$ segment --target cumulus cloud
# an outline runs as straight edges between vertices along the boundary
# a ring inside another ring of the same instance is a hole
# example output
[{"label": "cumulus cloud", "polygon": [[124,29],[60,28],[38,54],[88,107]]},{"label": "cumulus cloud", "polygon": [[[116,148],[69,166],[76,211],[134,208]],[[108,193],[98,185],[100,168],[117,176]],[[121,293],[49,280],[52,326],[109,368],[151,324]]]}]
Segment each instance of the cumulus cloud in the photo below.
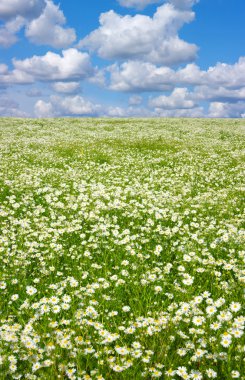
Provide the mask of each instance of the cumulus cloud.
[{"label": "cumulus cloud", "polygon": [[52,86],[55,91],[59,93],[74,93],[80,90],[80,83],[78,82],[57,82],[52,85],[54,86]]},{"label": "cumulus cloud", "polygon": [[[68,50],[63,50],[61,54],[57,54],[52,52],[48,52],[43,56],[35,56],[22,60],[13,59],[13,70],[9,71],[6,65],[0,65],[0,85],[25,84],[30,84],[38,81],[47,82],[77,82],[93,75],[93,70],[88,53],[82,53],[75,49],[66,49]],[[78,85],[64,83],[63,85],[59,84],[55,88],[61,92],[72,92],[68,90],[69,86],[78,88]],[[64,90],[60,90],[62,85]]]},{"label": "cumulus cloud", "polygon": [[199,2],[199,0],[169,0],[169,2],[173,4],[176,8],[185,9],[192,8],[195,4]]},{"label": "cumulus cloud", "polygon": [[217,63],[214,67],[210,67],[207,72],[207,76],[209,80],[211,83],[215,83],[217,85],[226,86],[232,88],[238,88],[244,86],[245,86],[245,57],[240,57],[238,61],[238,62],[233,65],[224,63]]},{"label": "cumulus cloud", "polygon": [[155,117],[169,117],[188,118],[196,118],[205,117],[205,113],[204,112],[203,107],[194,107],[196,108],[186,109],[176,109],[168,110],[159,108],[155,110]]},{"label": "cumulus cloud", "polygon": [[[160,3],[158,2],[163,2],[163,0],[118,0],[119,4],[125,7],[130,8],[143,9],[147,6],[151,4]],[[185,9],[191,8],[191,7],[195,4],[200,0],[169,0],[168,2],[174,5],[176,8]]]},{"label": "cumulus cloud", "polygon": [[58,96],[51,96],[49,101],[39,100],[36,103],[34,109],[35,115],[40,118],[45,117],[77,116],[90,116],[113,117],[117,118],[124,117],[153,117],[157,115],[151,110],[146,108],[131,106],[127,107],[111,106],[103,106],[99,104],[94,103],[78,95],[75,96],[68,96],[64,97]]},{"label": "cumulus cloud", "polygon": [[143,9],[147,6],[151,4],[159,3],[162,0],[118,0],[119,4],[122,6],[129,8]]},{"label": "cumulus cloud", "polygon": [[2,46],[6,48],[14,44],[18,39],[16,35],[21,29],[25,23],[25,21],[22,16],[17,16],[17,17],[7,22],[2,26],[0,28],[0,46]]},{"label": "cumulus cloud", "polygon": [[7,66],[8,65],[0,65],[3,66],[3,70],[0,69],[0,85],[5,86],[15,84],[29,84],[34,82],[34,78],[29,74],[24,72],[17,69],[14,69],[11,71],[10,72]]},{"label": "cumulus cloud", "polygon": [[243,99],[244,95],[245,81],[245,57],[241,57],[235,64],[230,65],[219,63],[215,66],[210,68],[206,71],[202,70],[195,64],[191,63],[182,68],[175,70],[165,66],[158,66],[150,63],[137,61],[128,61],[121,64],[115,64],[108,67],[109,76],[108,87],[114,91],[137,92],[162,91],[170,90],[176,86],[195,86],[195,96],[200,100],[210,99],[217,100],[228,100]]},{"label": "cumulus cloud", "polygon": [[209,80],[205,71],[201,71],[199,67],[195,64],[189,64],[183,68],[176,70],[174,70],[166,66],[158,66],[147,62],[133,61],[128,61],[121,64],[115,64],[108,67],[107,70],[110,74],[109,83],[109,88],[116,91],[140,92],[149,91],[162,91],[169,90],[178,84],[183,85],[199,85],[207,83]]},{"label": "cumulus cloud", "polygon": [[0,46],[8,47],[18,41],[17,34],[24,26],[26,37],[33,43],[40,45],[48,45],[57,48],[65,48],[72,44],[76,39],[76,34],[73,28],[65,28],[66,19],[62,11],[50,0],[1,0],[0,5],[0,19],[5,22],[0,29]]},{"label": "cumulus cloud", "polygon": [[171,69],[167,67],[158,67],[150,63],[145,62],[133,61],[123,62],[121,65],[116,64],[112,65],[107,69],[110,74],[110,79],[109,88],[116,91],[126,91],[133,92],[154,91],[167,90],[171,89],[175,80],[174,78],[175,72]]},{"label": "cumulus cloud", "polygon": [[21,16],[28,19],[32,19],[38,17],[42,12],[46,5],[46,4],[45,0],[1,0],[0,5],[0,19],[3,20],[7,20],[12,19],[18,16]]},{"label": "cumulus cloud", "polygon": [[214,118],[237,118],[244,117],[245,115],[245,101],[240,101],[236,103],[232,103],[214,102],[210,103],[209,109],[208,116]]},{"label": "cumulus cloud", "polygon": [[89,82],[99,86],[104,87],[106,86],[106,75],[107,69],[100,69],[97,67],[95,67],[93,74],[88,80]]},{"label": "cumulus cloud", "polygon": [[38,118],[43,118],[54,117],[56,116],[55,111],[51,102],[46,102],[42,100],[38,100],[36,103],[34,108],[35,114]]},{"label": "cumulus cloud", "polygon": [[92,68],[89,55],[86,53],[79,52],[78,50],[71,48],[72,49],[63,50],[61,55],[52,52],[48,52],[43,56],[35,56],[22,60],[18,60],[14,59],[13,64],[16,70],[20,73],[26,74],[30,76],[36,80],[45,81],[57,81],[77,79],[80,80],[85,78],[92,74]]},{"label": "cumulus cloud", "polygon": [[208,86],[207,85],[205,86],[199,86],[195,87],[194,92],[195,98],[198,100],[209,100],[221,102],[229,102],[233,103],[240,100],[245,100],[245,87],[238,89],[233,89],[222,87],[212,87],[212,85]]},{"label": "cumulus cloud", "polygon": [[146,108],[138,107],[131,107],[133,106],[126,107],[113,106],[109,107],[104,110],[104,114],[102,116],[112,117],[114,118],[133,117],[139,118],[146,117],[152,117],[156,116],[152,111]]},{"label": "cumulus cloud", "polygon": [[5,64],[0,64],[0,75],[6,75],[8,72],[8,66]]},{"label": "cumulus cloud", "polygon": [[196,107],[196,103],[193,100],[191,95],[187,89],[188,88],[175,88],[172,93],[168,96],[163,95],[158,97],[152,98],[149,103],[150,107],[157,109],[165,109],[169,110],[176,109],[190,109]]},{"label": "cumulus cloud", "polygon": [[185,88],[175,88],[170,95],[163,95],[149,99],[149,107],[153,109],[154,115],[158,117],[204,117],[204,109],[196,102],[192,92]]},{"label": "cumulus cloud", "polygon": [[65,16],[58,6],[47,0],[46,6],[42,14],[38,18],[33,20],[27,25],[25,33],[26,37],[32,42],[39,45],[47,45],[52,46],[56,48],[63,48],[67,47],[73,43],[76,39],[76,34],[74,29],[62,27],[66,22]]},{"label": "cumulus cloud", "polygon": [[58,96],[51,96],[49,102],[46,102],[42,100],[39,100],[36,102],[34,110],[37,117],[45,117],[68,116],[92,116],[96,115],[101,111],[101,107],[99,104],[95,104],[84,98],[77,95],[75,96],[62,97]]},{"label": "cumulus cloud", "polygon": [[195,59],[197,51],[197,45],[190,44],[179,38],[178,33],[179,29],[186,23],[191,22],[194,18],[194,13],[190,10],[180,10],[168,3],[159,7],[152,18],[145,15],[125,16],[121,16],[113,11],[101,14],[100,19],[100,27],[92,32],[79,43],[78,47],[86,47],[95,52],[101,57],[105,59],[134,59],[146,61],[153,63],[168,65],[178,64]]},{"label": "cumulus cloud", "polygon": [[204,113],[203,108],[198,106],[191,108],[183,109],[185,108],[173,109],[166,109],[160,108],[150,109],[146,107],[134,107],[136,106],[123,107],[113,106],[105,109],[103,116],[113,117],[117,118],[126,117],[134,117],[139,118],[146,117],[150,118],[155,117],[203,117]]}]

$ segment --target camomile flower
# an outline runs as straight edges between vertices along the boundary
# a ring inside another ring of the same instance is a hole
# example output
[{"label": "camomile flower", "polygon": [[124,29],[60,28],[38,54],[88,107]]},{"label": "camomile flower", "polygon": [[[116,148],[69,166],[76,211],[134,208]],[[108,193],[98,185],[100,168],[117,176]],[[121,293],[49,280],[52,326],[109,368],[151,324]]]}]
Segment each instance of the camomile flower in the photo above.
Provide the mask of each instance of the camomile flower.
[{"label": "camomile flower", "polygon": [[141,347],[141,346],[140,342],[135,341],[132,343],[132,347],[135,349],[140,349]]},{"label": "camomile flower", "polygon": [[161,376],[162,374],[162,372],[158,370],[153,370],[155,371],[152,371],[151,375],[153,378],[157,378]]},{"label": "camomile flower", "polygon": [[239,338],[243,335],[243,331],[237,328],[234,328],[234,330],[233,328],[231,332],[232,334],[235,338]]},{"label": "camomile flower", "polygon": [[162,287],[161,286],[157,286],[154,288],[155,292],[155,293],[159,293],[162,292]]},{"label": "camomile flower", "polygon": [[212,379],[217,377],[217,372],[216,372],[212,369],[207,369],[206,371],[207,377]]},{"label": "camomile flower", "polygon": [[187,278],[186,278],[182,280],[182,282],[184,285],[188,285],[189,286],[193,284],[194,279],[191,277]]},{"label": "camomile flower", "polygon": [[165,371],[166,376],[171,376],[171,377],[175,376],[176,372],[176,371],[172,369],[168,369],[170,370]]},{"label": "camomile flower", "polygon": [[54,305],[58,303],[59,302],[59,298],[55,296],[52,296],[49,300],[50,303]]},{"label": "camomile flower", "polygon": [[141,350],[137,349],[138,350],[132,351],[131,355],[133,356],[131,357],[137,358],[141,357],[143,353]]},{"label": "camomile flower", "polygon": [[190,376],[191,379],[200,380],[204,379],[203,378],[202,374],[198,371],[191,371]]},{"label": "camomile flower", "polygon": [[200,326],[205,322],[205,318],[202,316],[194,316],[192,320],[194,324],[194,325],[199,326]]},{"label": "camomile flower", "polygon": [[178,355],[182,357],[186,355],[187,351],[185,350],[187,349],[181,348],[177,350]]},{"label": "camomile flower", "polygon": [[11,300],[14,301],[16,301],[19,297],[19,295],[17,294],[15,294],[11,296]]},{"label": "camomile flower", "polygon": [[204,298],[209,298],[211,294],[210,292],[206,291],[205,290],[202,294]]},{"label": "camomile flower", "polygon": [[207,306],[206,309],[207,314],[211,316],[212,315],[216,313],[217,312],[217,308],[213,305],[209,305],[211,306]]},{"label": "camomile flower", "polygon": [[211,324],[210,327],[212,330],[217,330],[221,327],[221,323],[219,322],[215,322]]},{"label": "camomile flower", "polygon": [[62,298],[62,301],[65,303],[70,303],[71,301],[71,297],[69,295],[65,294]]},{"label": "camomile flower", "polygon": [[237,302],[232,302],[230,305],[230,310],[233,312],[238,312],[241,308],[241,304]]},{"label": "camomile flower", "polygon": [[196,296],[194,299],[194,303],[196,304],[200,304],[203,300],[203,297],[201,296]]},{"label": "camomile flower", "polygon": [[240,375],[239,371],[237,371],[233,370],[231,373],[231,377],[234,378],[239,378],[240,376]]},{"label": "camomile flower", "polygon": [[37,363],[34,363],[32,367],[32,371],[34,372],[41,368],[41,364],[39,362],[35,362]]},{"label": "camomile flower", "polygon": [[12,363],[9,365],[9,370],[12,372],[16,372],[17,368],[16,364]]},{"label": "camomile flower", "polygon": [[70,304],[68,303],[63,302],[61,305],[61,307],[63,310],[67,310],[70,309]]},{"label": "camomile flower", "polygon": [[112,368],[114,372],[122,372],[124,369],[124,367],[119,365],[114,365],[116,366],[111,366],[111,368]]},{"label": "camomile flower", "polygon": [[115,351],[120,355],[124,355],[122,356],[129,354],[129,350],[125,347],[116,346],[115,349]]},{"label": "camomile flower", "polygon": [[128,306],[123,306],[122,310],[125,312],[129,312],[131,308]]},{"label": "camomile flower", "polygon": [[185,367],[178,367],[176,371],[176,374],[180,376],[181,377],[186,374],[187,374],[187,368]]},{"label": "camomile flower", "polygon": [[225,338],[223,337],[221,341],[221,345],[226,348],[227,347],[229,347],[232,342],[231,339],[227,338]]},{"label": "camomile flower", "polygon": [[61,309],[59,305],[55,305],[52,307],[52,311],[55,313],[59,313]]},{"label": "camomile flower", "polygon": [[33,294],[37,293],[37,289],[35,287],[31,286],[27,286],[26,289],[26,293],[31,296],[31,295],[35,295]]},{"label": "camomile flower", "polygon": [[133,334],[135,331],[136,330],[135,327],[131,326],[127,328],[123,331],[127,334]]},{"label": "camomile flower", "polygon": [[50,310],[50,306],[47,304],[42,304],[41,307],[41,312],[44,313],[48,313]]}]

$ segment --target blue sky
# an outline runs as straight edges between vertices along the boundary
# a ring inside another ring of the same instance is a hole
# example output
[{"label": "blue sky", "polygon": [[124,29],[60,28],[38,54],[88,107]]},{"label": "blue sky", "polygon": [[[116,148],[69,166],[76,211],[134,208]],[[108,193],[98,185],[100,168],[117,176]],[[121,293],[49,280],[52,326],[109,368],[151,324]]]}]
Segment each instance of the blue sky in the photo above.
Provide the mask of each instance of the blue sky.
[{"label": "blue sky", "polygon": [[0,116],[35,117],[88,116],[141,117],[245,117],[245,26],[244,22],[245,8],[245,0],[131,0],[92,0],[88,1],[72,0],[0,0]]}]

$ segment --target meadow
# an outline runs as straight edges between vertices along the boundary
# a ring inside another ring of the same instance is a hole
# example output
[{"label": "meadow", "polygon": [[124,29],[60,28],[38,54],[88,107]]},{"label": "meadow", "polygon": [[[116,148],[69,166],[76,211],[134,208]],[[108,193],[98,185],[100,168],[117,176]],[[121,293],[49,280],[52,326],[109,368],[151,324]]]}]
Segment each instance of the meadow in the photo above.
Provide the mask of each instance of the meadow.
[{"label": "meadow", "polygon": [[215,379],[219,380],[244,379],[244,284],[245,280],[244,219],[244,145],[245,120],[161,119],[15,119],[1,118],[0,124],[0,379],[54,380],[59,379],[86,380]]}]

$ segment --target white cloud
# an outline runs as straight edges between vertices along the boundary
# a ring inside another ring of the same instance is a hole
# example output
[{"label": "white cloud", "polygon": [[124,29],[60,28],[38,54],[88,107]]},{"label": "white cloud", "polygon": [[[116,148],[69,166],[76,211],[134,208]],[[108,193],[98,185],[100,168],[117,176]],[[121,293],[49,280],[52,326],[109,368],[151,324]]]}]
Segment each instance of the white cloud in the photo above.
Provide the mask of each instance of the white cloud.
[{"label": "white cloud", "polygon": [[20,73],[25,74],[32,77],[36,80],[45,81],[55,81],[70,80],[75,79],[80,80],[85,78],[92,74],[92,67],[90,61],[89,55],[86,53],[82,53],[75,49],[71,48],[72,49],[63,50],[61,55],[52,52],[48,52],[43,56],[35,56],[22,60],[18,60],[14,59],[13,64],[16,70]]},{"label": "white cloud", "polygon": [[82,53],[75,49],[68,49],[62,51],[61,55],[52,52],[48,52],[43,56],[35,56],[22,60],[13,59],[12,63],[13,63],[14,68],[11,72],[6,65],[0,65],[0,84],[4,85],[21,84],[30,84],[38,81],[49,82],[55,81],[59,82],[64,81],[70,82],[79,81],[93,75],[93,69],[91,64],[89,55],[86,53]]},{"label": "white cloud", "polygon": [[44,102],[42,99],[36,102],[34,110],[37,117],[44,117],[67,116],[89,116],[87,115],[93,116],[98,114],[101,110],[101,106],[93,103],[80,96],[77,95],[75,96],[62,97],[58,96],[51,96],[49,102]]},{"label": "white cloud", "polygon": [[26,37],[28,37],[31,42],[40,45],[48,45],[57,48],[63,48],[67,47],[73,43],[76,39],[76,34],[74,29],[61,27],[66,23],[65,16],[58,6],[51,1],[47,0],[47,4],[42,14],[38,18],[31,21],[27,26],[25,31]]},{"label": "white cloud", "polygon": [[240,101],[236,103],[232,103],[214,102],[210,103],[208,116],[210,117],[217,118],[237,118],[244,117],[243,115],[245,112],[245,103],[244,101]]},{"label": "white cloud", "polygon": [[7,27],[0,27],[0,46],[1,46],[5,48],[9,47],[14,44],[15,44],[18,39],[15,34],[9,31]]},{"label": "white cloud", "polygon": [[[143,9],[147,6],[151,4],[160,3],[158,2],[163,2],[163,0],[118,0],[118,1],[120,4],[121,5],[128,8],[132,7],[133,8],[139,9]],[[190,8],[200,0],[169,0],[168,2],[172,4],[177,8],[184,9]]]},{"label": "white cloud", "polygon": [[16,35],[24,26],[25,30],[25,35],[33,43],[40,45],[48,45],[57,48],[65,48],[71,45],[76,39],[76,34],[73,28],[65,28],[66,19],[62,11],[51,0],[0,0],[0,17],[5,23],[0,29],[0,46],[8,47],[14,44],[18,39]]},{"label": "white cloud", "polygon": [[197,46],[186,42],[179,38],[178,31],[185,23],[191,22],[194,18],[194,13],[189,10],[182,10],[176,9],[170,4],[166,4],[159,7],[152,18],[145,15],[125,16],[121,16],[112,11],[100,15],[100,27],[92,32],[79,43],[78,47],[86,47],[93,51],[97,52],[99,56],[105,59],[133,59],[147,61],[153,63],[168,65],[179,64],[184,62],[193,60],[196,56]]},{"label": "white cloud", "polygon": [[104,110],[104,114],[102,116],[114,117],[116,118],[131,117],[135,117],[139,118],[144,117],[152,117],[156,116],[152,111],[146,108],[138,107],[126,107],[112,106],[110,107],[109,107]]},{"label": "white cloud", "polygon": [[173,4],[176,8],[185,9],[186,9],[193,7],[197,2],[198,4],[199,0],[169,0],[169,2]]},{"label": "white cloud", "polygon": [[241,100],[245,100],[245,87],[238,89],[233,89],[222,87],[212,87],[212,85],[208,86],[207,85],[205,86],[197,86],[194,91],[194,95],[197,100],[211,100],[221,102],[233,102]]},{"label": "white cloud", "polygon": [[174,70],[167,67],[158,67],[150,63],[145,62],[133,61],[129,61],[123,63],[120,65],[115,64],[107,68],[110,74],[110,81],[109,88],[116,91],[131,91],[135,92],[167,90],[171,89],[175,80],[174,76],[175,74]]},{"label": "white cloud", "polygon": [[74,93],[80,90],[80,83],[78,82],[57,82],[52,85],[54,86],[52,86],[55,91],[61,93]]},{"label": "white cloud", "polygon": [[73,116],[97,116],[106,117],[104,116],[113,117],[152,117],[155,115],[153,111],[146,108],[136,107],[128,106],[130,107],[109,106],[109,107],[98,104],[93,103],[83,97],[78,95],[74,96],[69,96],[65,97],[55,96],[51,96],[49,100],[46,102],[42,100],[38,100],[35,105],[34,110],[36,117],[50,117]]},{"label": "white cloud", "polygon": [[189,64],[185,67],[176,71],[166,66],[157,66],[148,62],[132,61],[127,61],[120,65],[116,64],[110,66],[106,69],[110,74],[110,79],[109,88],[116,91],[137,91],[141,92],[148,91],[162,91],[169,90],[177,84],[186,85],[190,85],[205,84],[208,80],[206,72],[200,70],[198,66],[194,64]]},{"label": "white cloud", "polygon": [[150,107],[155,108],[155,110],[160,109],[165,109],[169,110],[176,109],[190,109],[196,107],[196,104],[192,98],[192,94],[188,92],[187,88],[175,88],[172,93],[168,96],[163,95],[161,96],[150,99],[149,103]]},{"label": "white cloud", "polygon": [[217,63],[214,67],[210,67],[207,72],[207,75],[208,79],[211,83],[215,83],[217,85],[226,86],[232,88],[238,88],[244,86],[245,86],[245,57],[240,57],[238,61],[238,62],[233,65],[231,65],[224,63]]},{"label": "white cloud", "polygon": [[171,117],[186,118],[184,117],[191,118],[196,118],[205,117],[203,107],[194,107],[196,108],[186,109],[174,109],[170,110],[156,109],[155,112],[155,117]]},{"label": "white cloud", "polygon": [[8,66],[5,64],[0,64],[0,75],[6,75],[8,72]]},{"label": "white cloud", "polygon": [[196,64],[192,63],[191,64],[187,64],[185,67],[180,69],[176,71],[175,76],[175,83],[190,85],[205,84],[208,80],[206,77],[206,73],[205,71],[201,71],[199,67]]},{"label": "white cloud", "polygon": [[208,99],[241,99],[244,97],[245,79],[245,57],[241,57],[235,64],[230,65],[219,63],[215,66],[210,68],[206,71],[201,70],[196,64],[188,64],[183,68],[175,70],[165,66],[158,66],[150,63],[137,61],[128,61],[121,64],[116,64],[106,67],[109,74],[109,80],[108,87],[113,90],[117,91],[138,92],[161,91],[169,90],[177,85],[180,86],[196,86],[195,94],[199,100]]},{"label": "white cloud", "polygon": [[12,70],[14,71],[9,71],[7,65],[3,65],[4,70],[3,68],[2,73],[0,69],[0,85],[6,85],[4,86],[15,84],[29,84],[34,82],[34,78],[30,75],[29,74],[24,72],[17,69]]},{"label": "white cloud", "polygon": [[35,105],[34,109],[35,115],[39,118],[55,117],[55,111],[51,103],[49,102],[45,102],[42,100],[38,100]]},{"label": "white cloud", "polygon": [[25,21],[22,16],[17,16],[17,17],[5,23],[4,26],[0,27],[0,46],[7,47],[8,47],[14,44],[18,39],[16,35],[21,29],[25,23]]},{"label": "white cloud", "polygon": [[0,3],[0,19],[5,20],[7,20],[12,19],[18,16],[21,16],[28,19],[32,19],[38,17],[42,12],[46,5],[46,4],[45,0],[1,0]]},{"label": "white cloud", "polygon": [[162,0],[118,0],[119,4],[125,7],[130,8],[143,9],[147,6],[151,4],[159,3]]},{"label": "white cloud", "polygon": [[107,69],[99,69],[97,66],[94,70],[93,75],[87,80],[91,83],[98,85],[102,87],[106,86],[106,73]]}]

